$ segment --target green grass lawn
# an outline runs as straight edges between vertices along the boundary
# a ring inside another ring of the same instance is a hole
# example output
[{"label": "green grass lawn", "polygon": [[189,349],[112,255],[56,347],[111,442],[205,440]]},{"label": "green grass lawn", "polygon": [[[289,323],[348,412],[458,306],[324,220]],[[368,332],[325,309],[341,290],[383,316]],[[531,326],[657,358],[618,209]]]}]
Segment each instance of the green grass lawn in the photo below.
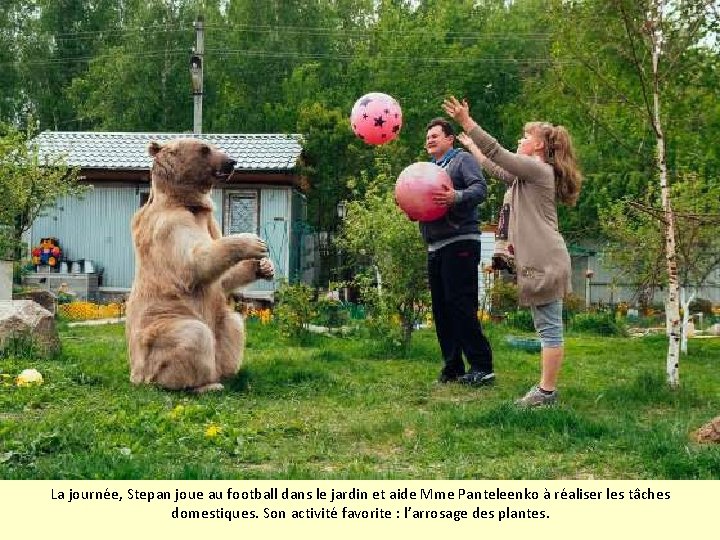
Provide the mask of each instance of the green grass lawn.
[{"label": "green grass lawn", "polygon": [[417,331],[409,358],[386,358],[373,341],[365,339],[316,337],[310,347],[291,347],[278,337],[274,325],[249,324],[245,366],[223,392],[199,396],[130,385],[123,326],[62,328],[63,354],[54,360],[0,358],[0,373],[14,375],[25,368],[36,367],[46,379],[42,386],[19,388],[7,383],[0,385],[0,479],[224,479],[228,478],[297,479],[554,479],[563,478],[720,479],[720,445],[698,445],[689,438],[693,430],[720,413],[720,340],[692,340],[680,366],[681,388],[673,391],[664,384],[666,338],[602,338],[585,335],[568,335],[559,406],[527,411],[516,409],[511,403],[538,379],[538,355],[512,349],[505,343],[506,328],[492,325],[487,328],[495,353],[497,384],[490,388],[469,388],[456,384],[440,385],[434,381],[441,365],[433,331]]}]

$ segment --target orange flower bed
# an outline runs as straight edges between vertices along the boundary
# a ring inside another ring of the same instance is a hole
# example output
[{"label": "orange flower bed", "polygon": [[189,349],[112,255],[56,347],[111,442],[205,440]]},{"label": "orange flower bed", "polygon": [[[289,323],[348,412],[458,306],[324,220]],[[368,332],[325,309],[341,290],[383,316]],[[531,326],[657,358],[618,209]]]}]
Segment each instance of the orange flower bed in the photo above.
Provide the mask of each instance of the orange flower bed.
[{"label": "orange flower bed", "polygon": [[68,319],[75,320],[89,320],[94,319],[117,318],[124,314],[124,306],[120,303],[112,303],[105,305],[97,304],[85,301],[75,301],[65,304],[58,305],[58,312]]}]

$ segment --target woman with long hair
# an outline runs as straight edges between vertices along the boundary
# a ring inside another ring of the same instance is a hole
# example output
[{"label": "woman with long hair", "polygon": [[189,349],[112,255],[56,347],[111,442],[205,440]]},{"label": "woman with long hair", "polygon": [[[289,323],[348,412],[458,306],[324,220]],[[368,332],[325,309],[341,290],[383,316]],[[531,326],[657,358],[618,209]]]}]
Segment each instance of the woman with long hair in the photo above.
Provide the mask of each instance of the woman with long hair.
[{"label": "woman with long hair", "polygon": [[443,101],[443,109],[466,131],[458,138],[491,175],[498,177],[510,186],[510,194],[504,200],[503,209],[506,219],[508,248],[514,256],[517,276],[519,305],[530,307],[534,323],[542,344],[540,381],[515,403],[520,406],[529,407],[553,404],[557,398],[557,382],[564,355],[562,313],[563,297],[571,291],[570,258],[565,242],[558,229],[557,203],[574,206],[579,195],[582,180],[570,135],[564,127],[544,122],[529,122],[524,127],[524,133],[515,154],[504,148],[470,116],[467,101],[460,102],[453,96]]}]

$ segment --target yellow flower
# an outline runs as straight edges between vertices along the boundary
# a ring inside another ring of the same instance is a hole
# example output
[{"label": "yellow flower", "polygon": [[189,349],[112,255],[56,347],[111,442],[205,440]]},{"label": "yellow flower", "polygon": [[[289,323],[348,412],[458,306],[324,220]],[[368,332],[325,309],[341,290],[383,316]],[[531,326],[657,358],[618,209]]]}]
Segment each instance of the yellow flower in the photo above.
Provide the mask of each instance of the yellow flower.
[{"label": "yellow flower", "polygon": [[95,319],[119,317],[122,313],[122,304],[116,303],[111,303],[107,305],[100,305],[84,301],[75,301],[67,304],[63,304],[58,307],[59,312],[68,318],[78,320]]},{"label": "yellow flower", "polygon": [[215,424],[211,424],[206,428],[205,433],[205,437],[211,438],[215,437],[222,431],[221,427],[220,427]]},{"label": "yellow flower", "polygon": [[179,418],[183,413],[185,409],[185,408],[182,404],[178,404],[169,414],[170,418],[174,420],[175,419]]}]

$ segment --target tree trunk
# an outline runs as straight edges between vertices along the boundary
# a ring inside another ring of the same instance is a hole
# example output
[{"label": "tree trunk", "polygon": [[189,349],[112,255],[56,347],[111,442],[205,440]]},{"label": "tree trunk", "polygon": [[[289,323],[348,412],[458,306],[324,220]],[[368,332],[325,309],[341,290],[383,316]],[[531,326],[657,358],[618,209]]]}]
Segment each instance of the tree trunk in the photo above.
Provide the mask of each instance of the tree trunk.
[{"label": "tree trunk", "polygon": [[666,319],[669,336],[669,343],[666,363],[667,379],[669,386],[674,387],[679,386],[679,361],[681,328],[679,312],[679,286],[675,239],[675,228],[668,183],[665,142],[661,121],[659,61],[663,42],[663,34],[661,26],[663,11],[663,1],[655,0],[652,5],[649,13],[650,39],[652,46],[653,89],[653,124],[657,139],[656,154],[657,164],[660,174],[661,196],[664,218],[666,246],[666,257],[668,277],[668,288],[666,300]]}]

